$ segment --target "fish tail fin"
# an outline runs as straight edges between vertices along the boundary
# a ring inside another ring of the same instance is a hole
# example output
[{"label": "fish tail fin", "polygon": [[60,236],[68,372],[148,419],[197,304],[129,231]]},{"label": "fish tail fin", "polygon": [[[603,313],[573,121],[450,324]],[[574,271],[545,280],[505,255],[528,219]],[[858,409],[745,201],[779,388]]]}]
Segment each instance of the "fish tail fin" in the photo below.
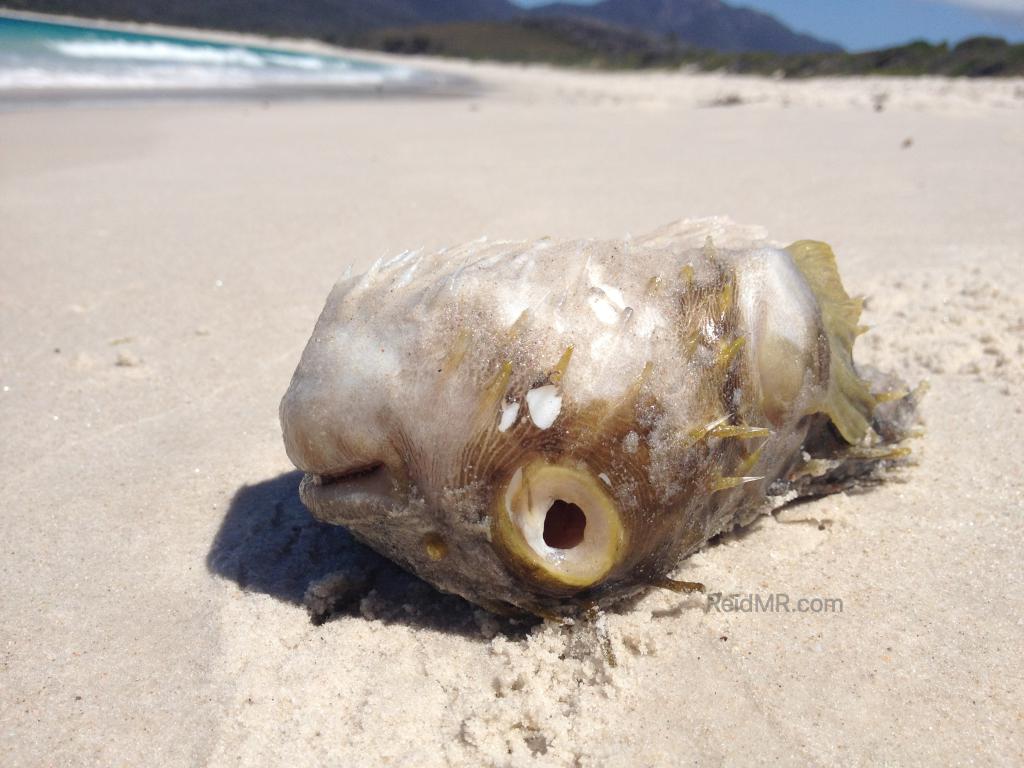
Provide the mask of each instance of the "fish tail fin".
[{"label": "fish tail fin", "polygon": [[834,430],[828,428],[825,420],[813,427],[804,444],[804,458],[788,472],[788,490],[791,494],[787,499],[820,496],[876,483],[892,468],[915,462],[915,457],[909,441],[923,434],[920,422],[919,404],[928,387],[923,383],[908,392],[895,377],[872,370],[867,372],[870,377],[877,404],[871,426],[872,440],[852,446]]},{"label": "fish tail fin", "polygon": [[862,331],[859,321],[863,306],[863,299],[849,296],[842,283],[834,254],[830,246],[822,242],[803,240],[792,244],[787,249],[818,301],[830,349],[829,387],[822,409],[846,442],[856,445],[872,432],[872,419],[876,404],[868,382],[858,374],[853,361],[853,348],[856,338]]},{"label": "fish tail fin", "polygon": [[787,248],[818,301],[831,354],[828,392],[819,410],[835,429],[828,429],[825,419],[812,430],[805,443],[806,459],[790,473],[791,490],[798,496],[823,495],[874,481],[885,468],[911,461],[911,449],[905,442],[921,434],[918,404],[928,388],[924,383],[911,390],[897,377],[868,367],[858,370],[853,361],[853,343],[865,330],[859,323],[864,301],[849,296],[842,284],[832,249],[825,243],[800,240]]}]

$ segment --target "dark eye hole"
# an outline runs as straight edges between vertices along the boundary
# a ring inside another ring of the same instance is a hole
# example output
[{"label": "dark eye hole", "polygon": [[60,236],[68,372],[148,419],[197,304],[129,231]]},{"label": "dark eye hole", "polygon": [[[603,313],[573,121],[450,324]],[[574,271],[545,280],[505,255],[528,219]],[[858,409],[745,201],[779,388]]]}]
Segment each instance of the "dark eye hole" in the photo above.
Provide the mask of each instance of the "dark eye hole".
[{"label": "dark eye hole", "polygon": [[543,539],[548,546],[558,549],[571,549],[583,542],[586,525],[586,517],[583,511],[576,505],[559,499],[554,501],[546,514],[544,524]]}]

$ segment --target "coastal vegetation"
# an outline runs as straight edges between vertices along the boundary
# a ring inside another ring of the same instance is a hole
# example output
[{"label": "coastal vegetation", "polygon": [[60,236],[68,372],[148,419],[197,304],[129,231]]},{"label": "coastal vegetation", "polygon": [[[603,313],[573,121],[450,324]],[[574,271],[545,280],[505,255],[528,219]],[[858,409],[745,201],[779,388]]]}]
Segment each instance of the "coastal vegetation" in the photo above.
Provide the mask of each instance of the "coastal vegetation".
[{"label": "coastal vegetation", "polygon": [[370,31],[355,41],[363,47],[400,54],[423,54],[511,62],[535,62],[600,69],[689,68],[696,70],[780,76],[791,78],[848,75],[937,75],[957,77],[991,77],[1024,76],[1024,44],[1010,44],[1001,38],[983,37],[971,38],[954,45],[919,41],[898,47],[855,53],[841,51],[795,54],[760,52],[726,52],[681,45],[677,42],[610,25],[578,19],[534,18],[495,22],[466,22]]}]

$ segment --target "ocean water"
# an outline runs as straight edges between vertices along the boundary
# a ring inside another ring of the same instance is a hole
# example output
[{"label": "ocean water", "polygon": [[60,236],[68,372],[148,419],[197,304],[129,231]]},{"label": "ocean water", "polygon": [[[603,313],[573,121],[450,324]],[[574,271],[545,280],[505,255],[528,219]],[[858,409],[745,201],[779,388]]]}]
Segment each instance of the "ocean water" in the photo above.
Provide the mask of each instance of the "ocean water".
[{"label": "ocean water", "polygon": [[415,83],[418,74],[412,69],[382,65],[344,57],[213,42],[182,37],[136,33],[0,16],[0,89],[12,90],[131,91],[180,91],[315,88],[360,89]]}]

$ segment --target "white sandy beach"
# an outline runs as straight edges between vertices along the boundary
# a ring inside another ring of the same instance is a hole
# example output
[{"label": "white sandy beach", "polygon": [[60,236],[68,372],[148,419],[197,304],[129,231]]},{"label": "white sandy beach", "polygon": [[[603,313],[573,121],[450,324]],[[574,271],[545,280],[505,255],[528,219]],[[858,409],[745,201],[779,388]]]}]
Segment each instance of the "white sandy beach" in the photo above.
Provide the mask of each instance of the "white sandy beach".
[{"label": "white sandy beach", "polygon": [[[5,765],[418,765],[1018,765],[1024,762],[1024,446],[1024,81],[865,80],[786,82],[683,74],[591,74],[447,62],[436,68],[473,77],[484,87],[475,97],[131,104],[0,112],[0,568],[0,761]],[[714,214],[765,227],[780,242],[817,237],[835,246],[848,289],[870,297],[858,358],[932,385],[923,407],[928,433],[914,444],[918,463],[881,488],[802,504],[716,542],[677,571],[714,591],[840,598],[842,613],[705,613],[703,599],[661,592],[603,620],[612,653],[601,653],[601,632],[546,624],[521,632],[394,570],[358,607],[317,627],[300,602],[306,584],[363,553],[342,531],[314,524],[297,499],[298,478],[283,451],[276,409],[329,289],[350,264],[358,271],[383,254],[479,238],[618,237],[681,218]]]}]

